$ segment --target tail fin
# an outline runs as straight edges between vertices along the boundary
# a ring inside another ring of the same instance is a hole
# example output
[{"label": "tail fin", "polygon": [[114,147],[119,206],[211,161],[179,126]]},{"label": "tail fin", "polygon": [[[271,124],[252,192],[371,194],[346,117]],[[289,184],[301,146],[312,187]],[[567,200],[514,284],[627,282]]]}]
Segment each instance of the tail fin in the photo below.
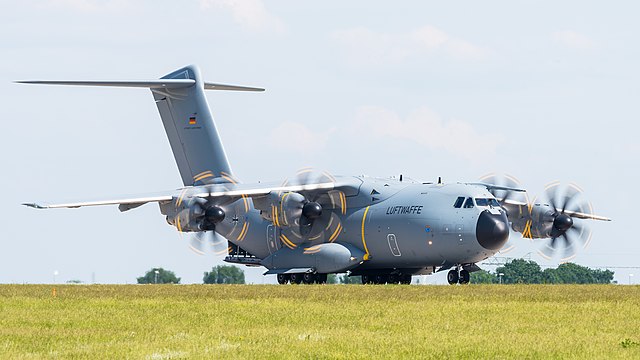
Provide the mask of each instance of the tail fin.
[{"label": "tail fin", "polygon": [[265,91],[264,89],[231,85],[208,83],[202,81],[199,70],[196,66],[190,65],[175,71],[158,80],[129,81],[18,81],[22,83],[64,85],[143,87],[150,88],[154,97],[178,167],[184,185],[192,185],[197,182],[230,181],[232,174],[226,155],[203,90]]},{"label": "tail fin", "polygon": [[245,88],[225,85],[207,84],[201,80],[199,69],[195,66],[188,66],[166,75],[161,79],[190,79],[196,81],[193,86],[177,89],[163,88],[151,88],[152,92],[166,131],[176,162],[184,184],[188,185],[217,178],[223,179],[231,176],[232,172],[205,96],[204,89],[244,90],[262,90],[253,88]]}]

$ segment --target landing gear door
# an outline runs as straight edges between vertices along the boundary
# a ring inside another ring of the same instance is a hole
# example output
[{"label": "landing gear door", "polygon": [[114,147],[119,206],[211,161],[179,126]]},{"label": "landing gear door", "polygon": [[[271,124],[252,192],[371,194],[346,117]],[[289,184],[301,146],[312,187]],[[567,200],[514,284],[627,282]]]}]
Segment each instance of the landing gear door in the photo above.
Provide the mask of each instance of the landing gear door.
[{"label": "landing gear door", "polygon": [[270,254],[272,254],[279,250],[281,247],[281,243],[279,239],[278,232],[278,228],[272,224],[271,224],[267,226],[267,244]]}]

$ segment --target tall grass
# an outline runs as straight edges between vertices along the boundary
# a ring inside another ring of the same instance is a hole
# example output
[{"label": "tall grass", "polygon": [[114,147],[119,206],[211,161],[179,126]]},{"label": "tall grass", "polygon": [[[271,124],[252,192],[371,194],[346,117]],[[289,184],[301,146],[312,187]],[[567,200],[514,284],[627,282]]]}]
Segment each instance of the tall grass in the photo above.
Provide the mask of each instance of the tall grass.
[{"label": "tall grass", "polygon": [[106,358],[157,359],[192,358],[350,358],[478,358],[489,359],[512,358],[640,358],[640,287],[605,285],[509,285],[434,286],[288,285],[78,285],[56,286],[56,297],[52,297],[52,285],[0,285],[0,358],[34,359],[47,358]]}]

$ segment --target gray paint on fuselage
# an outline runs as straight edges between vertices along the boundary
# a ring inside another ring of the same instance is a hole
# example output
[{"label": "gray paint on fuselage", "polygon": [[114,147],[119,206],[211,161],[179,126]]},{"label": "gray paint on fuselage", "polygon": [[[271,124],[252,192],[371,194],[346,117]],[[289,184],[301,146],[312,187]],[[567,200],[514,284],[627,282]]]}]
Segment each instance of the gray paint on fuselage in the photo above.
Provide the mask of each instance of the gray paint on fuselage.
[{"label": "gray paint on fuselage", "polygon": [[[382,179],[345,177],[336,179],[341,183],[349,183],[352,189],[351,194],[358,194],[346,197],[348,208],[346,214],[340,216],[344,229],[335,242],[350,244],[364,251],[368,250],[369,258],[357,269],[420,268],[428,268],[441,265],[446,262],[464,264],[477,262],[493,255],[496,251],[484,249],[476,240],[475,231],[479,214],[488,207],[454,208],[453,205],[457,197],[489,198],[493,197],[484,187],[464,184],[429,184],[405,183],[390,179]],[[267,242],[267,227],[273,224],[261,216],[259,211],[251,206],[251,211],[240,218],[229,240],[261,259],[271,255]],[[388,234],[394,234],[401,256],[394,255],[389,247]],[[247,233],[242,241],[237,241],[238,229],[242,228],[244,220],[249,222]],[[364,244],[362,238],[362,221],[365,210],[367,213],[364,226]],[[402,207],[404,211],[389,212],[388,208]],[[373,188],[379,194],[371,195]],[[449,231],[445,231],[445,225],[449,225]],[[220,232],[225,235],[223,225]],[[359,191],[352,191],[358,187]]]}]

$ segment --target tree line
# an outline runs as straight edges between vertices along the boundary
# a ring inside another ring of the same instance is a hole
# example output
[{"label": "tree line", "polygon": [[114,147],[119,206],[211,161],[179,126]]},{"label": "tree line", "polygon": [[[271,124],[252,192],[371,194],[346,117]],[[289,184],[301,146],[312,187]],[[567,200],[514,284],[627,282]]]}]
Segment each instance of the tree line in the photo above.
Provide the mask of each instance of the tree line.
[{"label": "tree line", "polygon": [[[564,263],[555,268],[542,269],[536,262],[522,259],[515,259],[497,268],[495,272],[482,270],[471,273],[471,283],[484,284],[610,284],[613,280],[614,272],[609,270],[592,269],[572,263]],[[214,267],[209,271],[204,273],[203,284],[245,284],[245,278],[244,272],[241,268],[232,265],[219,265]],[[162,268],[153,268],[137,279],[138,284],[179,284],[181,279],[173,272]],[[361,283],[360,276],[329,274],[327,280],[327,284],[346,284]]]},{"label": "tree line", "polygon": [[495,272],[491,272],[483,270],[471,273],[471,283],[483,283],[488,284],[492,283],[513,284],[610,284],[613,280],[614,272],[609,270],[592,269],[573,263],[565,263],[560,265],[556,268],[549,268],[542,270],[540,266],[535,262],[522,259],[515,259],[502,266],[498,267]]},{"label": "tree line", "polygon": [[[219,265],[212,268],[212,270],[204,273],[203,280],[203,284],[245,284],[244,270],[232,265]],[[153,268],[145,273],[145,275],[137,278],[137,284],[179,284],[181,279],[182,278],[177,277],[174,272],[161,268]]]}]

